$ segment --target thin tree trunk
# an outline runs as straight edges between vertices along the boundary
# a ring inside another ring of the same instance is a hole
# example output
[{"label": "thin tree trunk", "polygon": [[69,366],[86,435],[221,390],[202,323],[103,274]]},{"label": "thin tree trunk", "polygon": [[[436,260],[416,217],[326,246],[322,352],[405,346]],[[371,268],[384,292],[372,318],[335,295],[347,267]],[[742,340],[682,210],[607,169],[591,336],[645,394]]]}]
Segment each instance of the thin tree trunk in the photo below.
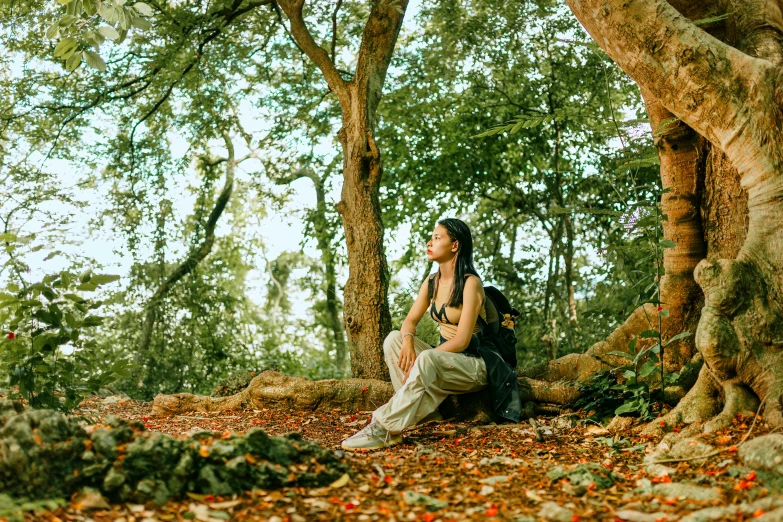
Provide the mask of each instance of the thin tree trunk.
[{"label": "thin tree trunk", "polygon": [[215,227],[225,208],[230,199],[233,189],[236,163],[233,144],[229,135],[224,131],[224,140],[229,153],[226,163],[225,183],[207,220],[204,238],[201,244],[191,250],[186,258],[164,281],[158,288],[147,304],[140,345],[139,344],[140,353],[146,353],[149,348],[157,310],[173,286],[192,271],[211,251],[215,240]]},{"label": "thin tree trunk", "polygon": [[336,266],[335,259],[331,244],[334,234],[329,228],[326,212],[326,202],[324,182],[314,171],[308,168],[303,168],[292,175],[275,179],[276,184],[288,184],[297,179],[305,177],[312,181],[316,192],[316,208],[314,213],[313,224],[317,244],[324,267],[324,287],[326,306],[326,314],[328,326],[335,349],[335,363],[340,369],[344,366],[347,354],[347,345],[343,325],[339,315],[339,302],[337,296]]},{"label": "thin tree trunk", "polygon": [[571,330],[577,328],[577,314],[575,296],[575,290],[573,278],[574,239],[573,223],[570,215],[563,216],[566,235],[566,245],[564,255],[565,275],[564,273],[568,297],[569,318]]}]

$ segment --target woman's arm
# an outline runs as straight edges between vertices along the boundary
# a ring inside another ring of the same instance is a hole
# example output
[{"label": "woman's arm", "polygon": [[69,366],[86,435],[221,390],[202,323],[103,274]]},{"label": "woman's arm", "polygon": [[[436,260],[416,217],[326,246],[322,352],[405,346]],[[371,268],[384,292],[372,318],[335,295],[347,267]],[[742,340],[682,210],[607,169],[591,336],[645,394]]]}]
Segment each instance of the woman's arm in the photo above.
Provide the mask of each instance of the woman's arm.
[{"label": "woman's arm", "polygon": [[469,346],[478,317],[485,298],[483,287],[479,278],[471,275],[466,281],[463,293],[463,306],[456,334],[453,338],[436,347],[438,350],[450,352],[460,352],[464,350]]},{"label": "woman's arm", "polygon": [[406,373],[404,380],[407,380],[407,375],[413,365],[416,358],[416,353],[414,347],[413,337],[415,334],[417,325],[427,310],[429,304],[428,285],[428,277],[421,286],[417,297],[401,326],[400,333],[402,337],[402,345],[399,359],[397,365],[402,371]]},{"label": "woman's arm", "polygon": [[416,330],[416,327],[426,312],[429,306],[428,285],[428,277],[421,286],[416,299],[402,324],[400,331],[402,335],[409,333],[415,334]]}]

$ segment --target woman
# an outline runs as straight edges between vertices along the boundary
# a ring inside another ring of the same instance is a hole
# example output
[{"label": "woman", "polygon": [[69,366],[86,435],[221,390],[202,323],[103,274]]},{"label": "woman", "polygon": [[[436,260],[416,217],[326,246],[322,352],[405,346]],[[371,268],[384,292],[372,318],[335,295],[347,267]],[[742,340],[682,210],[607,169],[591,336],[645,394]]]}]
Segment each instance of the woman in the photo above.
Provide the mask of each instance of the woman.
[{"label": "woman", "polygon": [[[416,424],[429,415],[436,416],[438,406],[448,395],[474,392],[487,387],[487,366],[479,352],[480,319],[486,325],[485,297],[482,283],[473,265],[473,242],[469,228],[461,220],[450,218],[439,221],[427,246],[427,258],[439,264],[438,272],[423,282],[416,299],[399,331],[392,331],[384,342],[384,351],[395,392],[391,400],[374,412],[371,423],[355,435],[343,441],[342,448],[347,450],[378,449],[402,442],[401,431],[405,428]],[[434,348],[415,337],[416,327],[424,314],[428,312],[439,325],[442,343]]]}]

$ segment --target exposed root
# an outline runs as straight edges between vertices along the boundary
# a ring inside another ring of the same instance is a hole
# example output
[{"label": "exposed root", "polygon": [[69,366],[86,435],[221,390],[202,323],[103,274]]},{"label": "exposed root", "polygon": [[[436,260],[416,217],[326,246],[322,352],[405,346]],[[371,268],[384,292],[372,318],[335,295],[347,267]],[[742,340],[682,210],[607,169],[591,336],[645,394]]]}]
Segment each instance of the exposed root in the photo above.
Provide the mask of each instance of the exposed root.
[{"label": "exposed root", "polygon": [[657,318],[657,311],[654,306],[648,304],[635,310],[620,327],[610,334],[606,340],[595,344],[583,354],[570,354],[549,362],[543,365],[519,371],[520,376],[543,381],[552,382],[564,380],[584,380],[603,369],[621,366],[625,364],[626,360],[619,356],[606,355],[612,351],[627,351],[629,342],[637,335],[643,331],[649,329],[652,318]]},{"label": "exposed root", "polygon": [[721,408],[719,391],[709,374],[709,370],[705,365],[701,370],[698,378],[695,384],[675,408],[661,418],[649,423],[642,431],[642,435],[659,436],[664,434],[664,427],[670,428],[680,424],[691,425],[695,423],[707,421],[719,413]]},{"label": "exposed root", "polygon": [[757,396],[748,388],[735,380],[723,382],[724,396],[724,408],[722,412],[705,424],[703,433],[712,433],[729,427],[733,418],[738,414],[747,415],[756,411],[759,407],[760,402]]},{"label": "exposed root", "polygon": [[393,387],[391,383],[377,380],[363,379],[329,380],[312,381],[301,377],[291,377],[270,370],[260,374],[252,380],[246,389],[232,396],[214,398],[189,394],[159,395],[155,397],[153,405],[153,415],[169,415],[192,411],[206,412],[244,409],[248,408],[259,409],[268,404],[281,404],[291,409],[304,410],[333,409],[337,407],[350,410],[374,410],[389,400],[393,394]]}]

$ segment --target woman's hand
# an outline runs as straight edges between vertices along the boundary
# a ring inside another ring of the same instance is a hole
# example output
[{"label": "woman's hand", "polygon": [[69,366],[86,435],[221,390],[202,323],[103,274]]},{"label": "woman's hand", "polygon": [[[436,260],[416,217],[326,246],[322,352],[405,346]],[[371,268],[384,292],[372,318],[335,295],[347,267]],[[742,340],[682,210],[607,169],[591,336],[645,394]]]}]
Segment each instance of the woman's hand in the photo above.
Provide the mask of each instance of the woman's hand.
[{"label": "woman's hand", "polygon": [[411,336],[406,336],[403,342],[398,362],[398,366],[405,374],[405,378],[403,382],[407,379],[407,376],[415,361],[416,357],[413,341]]}]

